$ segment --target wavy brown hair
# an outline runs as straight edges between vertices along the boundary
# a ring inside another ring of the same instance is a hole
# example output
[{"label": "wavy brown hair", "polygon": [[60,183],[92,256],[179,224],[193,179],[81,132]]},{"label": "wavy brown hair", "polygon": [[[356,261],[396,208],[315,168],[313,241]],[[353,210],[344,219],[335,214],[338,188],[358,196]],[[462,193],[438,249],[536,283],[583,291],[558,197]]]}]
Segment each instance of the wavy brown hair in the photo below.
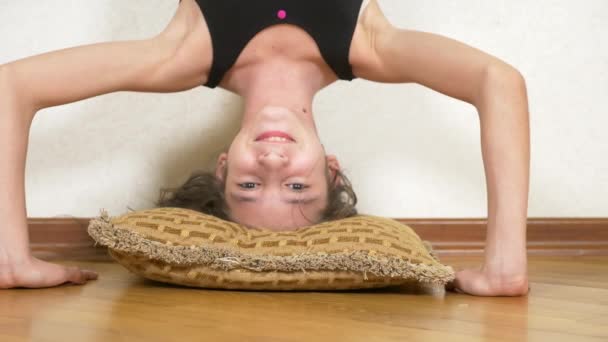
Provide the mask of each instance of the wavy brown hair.
[{"label": "wavy brown hair", "polygon": [[[225,188],[226,184],[216,177],[214,172],[198,170],[193,172],[187,181],[182,185],[176,188],[161,188],[159,198],[155,205],[159,207],[175,207],[189,209],[230,221],[230,212],[225,197]],[[322,214],[320,222],[314,222],[314,224],[355,216],[358,214],[356,206],[358,200],[350,181],[341,170],[337,170],[335,177],[331,179],[326,159],[326,177],[328,188],[328,204]],[[225,168],[223,179],[227,179],[228,168]]]}]

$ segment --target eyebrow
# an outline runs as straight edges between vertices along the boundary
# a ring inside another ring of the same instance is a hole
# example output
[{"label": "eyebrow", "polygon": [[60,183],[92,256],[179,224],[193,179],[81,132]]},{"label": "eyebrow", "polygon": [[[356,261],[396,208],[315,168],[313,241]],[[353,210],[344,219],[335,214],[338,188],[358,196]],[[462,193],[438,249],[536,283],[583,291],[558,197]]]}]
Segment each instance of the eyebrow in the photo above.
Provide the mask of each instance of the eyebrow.
[{"label": "eyebrow", "polygon": [[[231,191],[230,195],[233,199],[239,202],[244,202],[255,203],[258,201],[257,198],[240,195],[236,193],[232,192]],[[306,199],[291,199],[283,200],[284,203],[293,204],[308,204],[316,201],[320,198],[317,196],[318,197],[314,197]]]}]

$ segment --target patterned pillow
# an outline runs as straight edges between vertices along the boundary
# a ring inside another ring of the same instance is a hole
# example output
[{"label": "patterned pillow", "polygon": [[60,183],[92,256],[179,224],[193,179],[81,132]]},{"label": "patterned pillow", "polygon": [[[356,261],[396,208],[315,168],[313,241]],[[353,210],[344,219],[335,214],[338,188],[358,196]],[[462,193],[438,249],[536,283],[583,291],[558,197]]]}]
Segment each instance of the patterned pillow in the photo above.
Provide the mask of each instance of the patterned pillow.
[{"label": "patterned pillow", "polygon": [[442,265],[428,242],[422,240],[410,227],[390,219],[364,215],[319,224],[287,232],[280,232],[256,228],[249,228],[189,209],[165,207],[132,212],[112,219],[102,208],[101,216],[90,221],[88,232],[98,243],[108,247],[109,254],[119,263],[132,272],[152,280],[195,287],[251,290],[334,290],[374,288],[405,284],[411,282],[439,284],[444,285],[456,277],[451,266]]}]

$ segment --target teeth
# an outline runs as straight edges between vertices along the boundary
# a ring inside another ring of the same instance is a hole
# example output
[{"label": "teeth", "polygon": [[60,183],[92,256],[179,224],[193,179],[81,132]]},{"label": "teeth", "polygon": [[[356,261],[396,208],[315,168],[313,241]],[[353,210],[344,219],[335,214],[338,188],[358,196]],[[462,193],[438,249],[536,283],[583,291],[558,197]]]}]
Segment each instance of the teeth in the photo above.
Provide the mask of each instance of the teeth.
[{"label": "teeth", "polygon": [[268,137],[270,138],[263,139],[263,141],[276,142],[288,142],[291,140],[281,137]]}]

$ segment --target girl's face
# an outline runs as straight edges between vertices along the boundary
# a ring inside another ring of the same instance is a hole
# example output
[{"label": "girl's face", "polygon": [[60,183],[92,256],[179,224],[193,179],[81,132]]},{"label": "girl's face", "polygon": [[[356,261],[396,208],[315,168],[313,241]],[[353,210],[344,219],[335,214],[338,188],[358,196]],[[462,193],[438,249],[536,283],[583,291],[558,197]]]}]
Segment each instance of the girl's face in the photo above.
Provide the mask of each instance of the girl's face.
[{"label": "girl's face", "polygon": [[[288,230],[314,224],[320,221],[322,212],[327,206],[328,190],[328,179],[333,176],[329,169],[340,169],[333,155],[326,158],[324,148],[320,142],[313,123],[308,119],[283,108],[267,107],[259,113],[249,122],[245,123],[231,145],[229,151],[220,156],[216,176],[226,182],[225,193],[232,220],[247,226],[262,227],[278,230]],[[266,132],[283,132],[291,136],[287,141],[264,141],[259,138]]]}]

